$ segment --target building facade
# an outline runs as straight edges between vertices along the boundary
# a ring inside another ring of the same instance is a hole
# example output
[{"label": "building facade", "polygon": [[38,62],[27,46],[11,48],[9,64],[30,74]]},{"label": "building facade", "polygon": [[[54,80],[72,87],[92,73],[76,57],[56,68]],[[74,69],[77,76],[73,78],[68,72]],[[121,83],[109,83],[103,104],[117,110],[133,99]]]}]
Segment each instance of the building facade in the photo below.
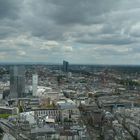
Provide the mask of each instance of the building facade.
[{"label": "building facade", "polygon": [[50,118],[55,119],[55,121],[60,121],[62,116],[61,115],[61,110],[57,109],[35,109],[33,110],[34,112],[36,117],[40,117],[47,116]]},{"label": "building facade", "polygon": [[69,63],[67,61],[63,61],[63,70],[64,72],[68,72],[69,70]]},{"label": "building facade", "polygon": [[25,87],[25,67],[23,66],[14,66],[10,67],[10,98],[19,98],[24,97]]},{"label": "building facade", "polygon": [[32,91],[34,97],[35,96],[37,95],[37,91],[38,81],[38,75],[37,74],[33,74],[32,79],[32,83],[33,93]]}]

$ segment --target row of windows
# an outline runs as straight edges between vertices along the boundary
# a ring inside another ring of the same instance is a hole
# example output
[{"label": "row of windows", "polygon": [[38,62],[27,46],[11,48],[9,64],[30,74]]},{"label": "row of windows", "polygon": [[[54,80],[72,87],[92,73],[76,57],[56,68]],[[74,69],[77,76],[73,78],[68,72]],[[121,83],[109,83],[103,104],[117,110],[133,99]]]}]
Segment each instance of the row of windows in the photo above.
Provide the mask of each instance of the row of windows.
[{"label": "row of windows", "polygon": [[10,109],[0,109],[0,114],[12,114],[13,111]]},{"label": "row of windows", "polygon": [[77,110],[65,110],[62,112],[67,113],[74,114],[78,114],[80,112]]},{"label": "row of windows", "polygon": [[48,115],[56,116],[60,114],[60,111],[54,110],[43,110],[41,111],[36,111],[36,114],[41,115],[47,115],[50,116]]}]

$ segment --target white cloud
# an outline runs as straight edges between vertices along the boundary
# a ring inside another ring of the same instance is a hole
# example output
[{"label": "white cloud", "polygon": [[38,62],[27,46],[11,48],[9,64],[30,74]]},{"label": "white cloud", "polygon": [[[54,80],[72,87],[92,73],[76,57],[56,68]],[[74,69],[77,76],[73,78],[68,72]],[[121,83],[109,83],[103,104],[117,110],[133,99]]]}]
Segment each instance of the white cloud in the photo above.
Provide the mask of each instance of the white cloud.
[{"label": "white cloud", "polygon": [[26,52],[22,50],[20,50],[17,52],[19,56],[25,56],[26,54]]}]

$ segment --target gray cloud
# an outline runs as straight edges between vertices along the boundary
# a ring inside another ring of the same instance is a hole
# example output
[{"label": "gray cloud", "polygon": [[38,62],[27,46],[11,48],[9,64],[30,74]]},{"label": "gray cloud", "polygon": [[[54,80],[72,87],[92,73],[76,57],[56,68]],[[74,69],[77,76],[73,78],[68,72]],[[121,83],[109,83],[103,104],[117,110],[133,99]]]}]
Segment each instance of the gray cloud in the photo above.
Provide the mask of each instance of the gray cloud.
[{"label": "gray cloud", "polygon": [[7,18],[14,19],[18,17],[19,12],[20,8],[20,3],[21,5],[22,1],[14,0],[10,1],[12,0],[0,0],[0,19]]},{"label": "gray cloud", "polygon": [[[17,0],[0,0],[0,47],[1,57],[0,61],[45,61],[58,62],[66,59],[72,62],[83,63],[89,62],[92,63],[92,59],[96,61],[93,63],[114,63],[112,62],[120,63],[124,62],[125,63],[129,56],[137,54],[135,58],[131,57],[133,63],[139,63],[138,59],[139,57],[139,51],[138,47],[140,43],[139,39],[140,33],[140,5],[140,0],[129,1],[131,0],[86,0],[38,0],[25,0],[21,1]],[[82,54],[79,56],[76,54]],[[121,61],[122,58],[125,61]]]},{"label": "gray cloud", "polygon": [[133,43],[137,41],[135,39],[128,36],[122,35],[118,34],[120,35],[114,34],[104,34],[102,35],[97,36],[95,35],[91,36],[89,35],[85,37],[85,36],[79,39],[78,38],[78,42],[88,44],[93,44],[108,45],[117,45],[115,46],[120,45],[128,45]]},{"label": "gray cloud", "polygon": [[55,12],[52,12],[52,17],[55,22],[61,24],[87,24],[93,24],[101,23],[104,18],[104,16],[103,15],[109,12],[114,9],[117,5],[118,2],[114,1],[113,4],[111,0],[105,0],[101,1],[97,0],[87,0],[89,1],[81,0],[76,0],[78,1],[73,0],[69,1],[65,0],[61,0],[61,2],[57,2],[54,0],[53,0],[49,2],[53,3],[56,7],[56,8]]}]

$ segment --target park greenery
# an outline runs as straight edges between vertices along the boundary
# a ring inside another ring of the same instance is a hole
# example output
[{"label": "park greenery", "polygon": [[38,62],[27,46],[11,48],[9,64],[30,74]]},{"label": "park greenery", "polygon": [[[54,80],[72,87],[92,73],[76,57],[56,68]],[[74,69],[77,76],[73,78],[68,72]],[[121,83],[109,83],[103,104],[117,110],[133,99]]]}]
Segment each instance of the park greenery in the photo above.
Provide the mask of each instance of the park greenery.
[{"label": "park greenery", "polygon": [[0,114],[0,118],[6,119],[12,114]]}]

